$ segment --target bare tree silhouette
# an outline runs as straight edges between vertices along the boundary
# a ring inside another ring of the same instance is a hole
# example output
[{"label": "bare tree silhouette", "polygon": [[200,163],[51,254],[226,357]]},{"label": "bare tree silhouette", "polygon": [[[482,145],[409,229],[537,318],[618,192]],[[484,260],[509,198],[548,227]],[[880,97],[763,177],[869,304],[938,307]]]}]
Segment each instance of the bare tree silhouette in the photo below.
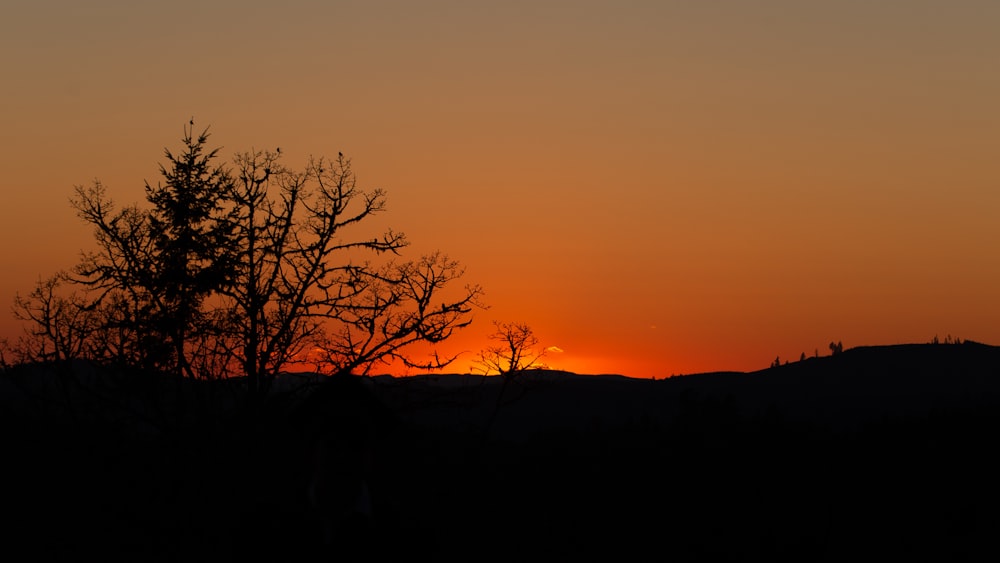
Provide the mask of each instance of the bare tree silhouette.
[{"label": "bare tree silhouette", "polygon": [[512,396],[506,396],[511,386],[519,382],[520,376],[527,370],[543,367],[540,362],[546,351],[538,348],[540,342],[530,326],[522,322],[505,322],[493,321],[495,331],[488,336],[489,340],[496,343],[480,351],[477,362],[484,375],[496,374],[502,378],[502,383],[496,397],[496,401],[484,428],[484,440],[489,434],[501,407],[519,399],[525,394],[525,388],[521,385],[518,393]]},{"label": "bare tree silhouette", "polygon": [[71,202],[81,218],[94,227],[97,249],[86,253],[74,269],[40,282],[33,292],[15,302],[15,315],[29,325],[13,356],[25,360],[85,358],[196,378],[244,377],[250,398],[263,396],[276,374],[295,363],[308,362],[330,372],[368,373],[374,365],[395,361],[427,368],[447,366],[455,357],[435,355],[426,362],[412,362],[405,352],[412,343],[439,343],[470,323],[484,291],[476,284],[453,288],[465,272],[459,263],[440,253],[397,263],[409,240],[401,233],[363,231],[386,207],[385,191],[360,189],[349,159],[340,152],[335,160],[313,159],[300,171],[283,166],[279,151],[237,153],[232,168],[216,163],[219,149],[208,149],[208,130],[195,135],[193,122],[184,127],[181,152],[165,151],[167,164],[160,167],[163,183],[145,186],[147,206],[132,205],[117,208],[100,182],[77,187]]},{"label": "bare tree silhouette", "polygon": [[477,363],[485,376],[494,373],[509,378],[514,377],[523,371],[538,366],[539,362],[546,352],[537,348],[540,342],[530,326],[522,322],[505,322],[493,321],[495,331],[488,336],[489,340],[496,343],[479,352]]}]

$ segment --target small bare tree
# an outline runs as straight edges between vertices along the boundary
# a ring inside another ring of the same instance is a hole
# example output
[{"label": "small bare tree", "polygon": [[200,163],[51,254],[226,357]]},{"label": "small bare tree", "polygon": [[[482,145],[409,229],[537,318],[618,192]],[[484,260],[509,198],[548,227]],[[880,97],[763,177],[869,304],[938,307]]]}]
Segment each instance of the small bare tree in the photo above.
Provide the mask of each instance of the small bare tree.
[{"label": "small bare tree", "polygon": [[62,294],[61,290],[67,282],[66,273],[58,273],[48,278],[39,280],[33,290],[27,296],[19,294],[15,297],[13,309],[14,318],[25,323],[23,334],[11,349],[15,354],[14,359],[15,363],[62,362],[84,357],[92,345],[89,339],[98,328],[99,316],[98,312],[86,306],[85,300],[77,293]]},{"label": "small bare tree", "polygon": [[[527,370],[545,367],[540,362],[546,351],[538,348],[540,342],[530,326],[522,322],[505,322],[493,321],[495,329],[487,338],[494,343],[480,352],[477,362],[484,375],[497,374],[503,379],[491,413],[483,430],[483,440],[488,438],[501,407],[522,398],[527,390],[520,383],[520,376]],[[508,396],[508,392],[512,385],[517,385],[518,391],[512,396]]]},{"label": "small bare tree", "polygon": [[493,321],[495,331],[487,337],[494,343],[480,352],[477,362],[485,376],[495,373],[506,378],[512,378],[529,369],[545,367],[539,362],[546,352],[537,348],[540,342],[529,325],[521,322],[503,322]]}]

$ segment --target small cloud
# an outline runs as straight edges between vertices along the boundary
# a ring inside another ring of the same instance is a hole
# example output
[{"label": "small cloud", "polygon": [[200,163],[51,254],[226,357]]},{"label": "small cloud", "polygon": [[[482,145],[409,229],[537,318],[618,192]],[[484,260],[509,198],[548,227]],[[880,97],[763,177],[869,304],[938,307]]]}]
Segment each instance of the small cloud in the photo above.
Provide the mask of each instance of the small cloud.
[{"label": "small cloud", "polygon": [[651,329],[655,329],[654,330],[658,327],[654,324],[652,324],[648,327]]},{"label": "small cloud", "polygon": [[562,353],[563,351],[562,349],[557,346],[550,346],[545,349],[546,352],[558,353]]}]

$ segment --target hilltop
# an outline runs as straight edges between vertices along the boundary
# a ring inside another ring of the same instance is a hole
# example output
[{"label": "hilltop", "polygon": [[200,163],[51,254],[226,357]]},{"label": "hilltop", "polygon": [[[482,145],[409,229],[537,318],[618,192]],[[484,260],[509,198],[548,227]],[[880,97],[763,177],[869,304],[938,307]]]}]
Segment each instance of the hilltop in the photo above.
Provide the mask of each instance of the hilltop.
[{"label": "hilltop", "polygon": [[[780,416],[798,424],[806,424],[838,431],[853,429],[872,422],[928,416],[935,413],[967,411],[980,413],[1000,406],[1000,347],[968,341],[958,344],[909,344],[855,347],[831,356],[816,357],[751,372],[719,372],[682,375],[660,380],[636,379],[618,375],[579,375],[566,372],[541,370],[526,372],[509,396],[524,395],[502,409],[496,421],[510,437],[525,438],[544,427],[570,428],[588,424],[625,425],[641,420],[665,425],[696,403],[720,403],[740,417]],[[412,397],[456,396],[465,393],[463,408],[454,410],[468,417],[470,423],[490,410],[499,380],[472,375],[445,374],[402,378],[376,378],[375,388],[384,392],[388,401],[402,388],[409,389]],[[425,414],[429,419],[442,413]]]}]

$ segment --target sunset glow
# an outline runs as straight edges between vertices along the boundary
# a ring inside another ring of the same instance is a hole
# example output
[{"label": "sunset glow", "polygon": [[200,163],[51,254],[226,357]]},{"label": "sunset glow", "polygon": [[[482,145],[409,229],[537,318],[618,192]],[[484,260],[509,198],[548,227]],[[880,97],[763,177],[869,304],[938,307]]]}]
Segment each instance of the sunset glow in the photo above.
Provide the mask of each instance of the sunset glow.
[{"label": "sunset glow", "polygon": [[[349,156],[361,187],[386,189],[389,207],[372,227],[402,230],[411,242],[407,258],[439,250],[466,266],[465,281],[483,285],[487,309],[476,311],[473,324],[443,344],[456,372],[471,372],[495,321],[524,321],[540,339],[546,366],[581,373],[615,373],[645,378],[687,373],[763,369],[773,361],[828,354],[831,340],[848,347],[959,338],[1000,345],[1000,160],[996,155],[1000,129],[1000,3],[975,0],[692,2],[653,1],[425,2],[173,2],[154,5],[107,0],[96,2],[11,3],[0,10],[4,133],[0,138],[0,233],[4,242],[0,302],[6,308],[40,278],[73,266],[94,240],[68,203],[74,186],[101,180],[119,205],[143,201],[143,181],[156,182],[164,148],[175,149],[190,118],[209,128],[224,160],[241,150],[277,148],[296,167],[312,156]],[[7,314],[0,316],[0,337],[15,339],[22,328]]]}]

